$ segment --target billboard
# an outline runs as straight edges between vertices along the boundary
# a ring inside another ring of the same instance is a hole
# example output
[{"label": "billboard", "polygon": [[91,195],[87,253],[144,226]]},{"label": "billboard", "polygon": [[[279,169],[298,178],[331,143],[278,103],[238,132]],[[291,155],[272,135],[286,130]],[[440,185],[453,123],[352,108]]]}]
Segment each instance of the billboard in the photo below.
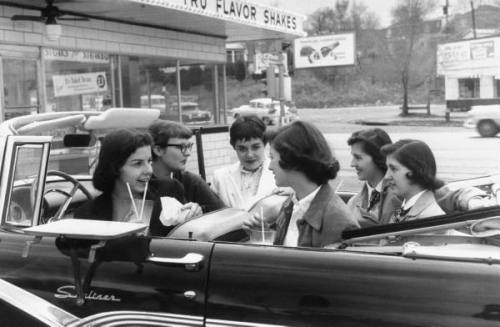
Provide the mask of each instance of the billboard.
[{"label": "billboard", "polygon": [[296,39],[294,42],[294,62],[295,68],[307,68],[333,66],[354,65],[355,59],[355,38],[354,33],[348,33],[346,34],[340,34],[302,38]]},{"label": "billboard", "polygon": [[500,67],[499,61],[500,59],[500,37],[485,38],[446,43],[438,45],[437,56],[437,73],[440,75],[448,75],[451,73],[459,72],[473,74],[474,72],[478,73],[478,69],[481,69],[485,72],[490,72],[494,70],[498,71]]}]

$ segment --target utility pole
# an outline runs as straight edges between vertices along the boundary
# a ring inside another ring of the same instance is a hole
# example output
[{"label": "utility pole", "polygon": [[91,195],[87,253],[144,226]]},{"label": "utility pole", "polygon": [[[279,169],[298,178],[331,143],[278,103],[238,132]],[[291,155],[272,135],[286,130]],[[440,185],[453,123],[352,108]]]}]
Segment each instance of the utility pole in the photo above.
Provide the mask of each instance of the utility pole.
[{"label": "utility pole", "polygon": [[473,38],[475,39],[477,38],[476,31],[475,13],[474,5],[473,0],[470,1],[471,8],[472,22]]},{"label": "utility pole", "polygon": [[449,0],[446,0],[445,5],[443,8],[443,13],[445,16],[445,38],[448,39],[448,34],[449,26],[448,28],[449,18]]}]

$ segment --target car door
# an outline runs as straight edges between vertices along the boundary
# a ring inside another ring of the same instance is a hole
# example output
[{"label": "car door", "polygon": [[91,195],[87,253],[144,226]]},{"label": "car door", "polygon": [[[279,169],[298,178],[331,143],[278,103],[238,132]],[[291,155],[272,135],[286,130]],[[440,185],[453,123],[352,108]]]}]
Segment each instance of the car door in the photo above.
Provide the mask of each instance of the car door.
[{"label": "car door", "polygon": [[207,323],[214,319],[224,319],[233,320],[237,317],[246,321],[298,326],[496,326],[500,322],[500,270],[498,264],[494,264],[405,258],[397,255],[352,252],[336,250],[226,244],[217,243],[212,256],[207,311]]},{"label": "car door", "polygon": [[[3,232],[0,235],[1,242],[0,261],[0,277],[17,286],[48,301],[54,305],[79,317],[114,311],[158,312],[189,315],[195,317],[195,324],[200,326],[203,322],[205,307],[205,296],[212,243],[160,238],[153,238],[149,244],[150,255],[142,262],[129,261],[120,254],[120,260],[104,261],[97,264],[93,272],[87,256],[79,256],[79,267],[73,263],[68,254],[60,250],[54,237],[43,237],[40,242],[31,244],[27,258],[22,257],[26,244],[34,239],[30,236]],[[79,271],[81,283],[91,274],[90,285],[85,292],[85,302],[78,304],[75,286],[75,271]],[[185,256],[189,253],[196,256],[194,260]]]},{"label": "car door", "polygon": [[[203,322],[205,306],[205,294],[212,244],[179,239],[153,238],[142,236],[135,236],[103,238],[113,228],[107,228],[103,234],[98,228],[91,229],[86,235],[93,237],[91,242],[78,236],[92,221],[65,219],[40,225],[42,213],[47,203],[44,188],[51,137],[33,136],[7,136],[4,146],[0,190],[1,227],[0,232],[0,278],[26,290],[79,317],[111,311],[130,310],[142,312],[162,312],[186,314],[197,318],[194,324],[198,325]],[[70,233],[62,232],[55,227],[62,223],[70,227]],[[70,194],[62,189],[61,194]]]}]

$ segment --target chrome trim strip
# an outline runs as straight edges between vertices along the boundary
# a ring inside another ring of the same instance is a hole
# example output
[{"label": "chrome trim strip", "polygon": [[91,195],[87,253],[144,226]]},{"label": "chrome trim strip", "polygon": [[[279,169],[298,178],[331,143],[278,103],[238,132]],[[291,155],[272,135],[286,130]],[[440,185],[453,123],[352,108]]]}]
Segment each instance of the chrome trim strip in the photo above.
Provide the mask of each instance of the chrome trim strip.
[{"label": "chrome trim strip", "polygon": [[212,319],[206,319],[206,323],[205,326],[208,327],[237,327],[235,326],[242,327],[284,327],[287,325],[276,325],[272,324],[256,323],[247,322],[233,321],[226,320]]},{"label": "chrome trim strip", "polygon": [[67,327],[99,326],[101,325],[110,326],[121,322],[125,322],[130,325],[139,324],[150,325],[154,326],[157,324],[168,326],[171,324],[174,326],[196,327],[203,326],[203,317],[163,313],[159,312],[135,311],[113,311],[111,312],[106,312],[97,314],[83,318],[81,320],[73,322],[67,325]]},{"label": "chrome trim strip", "polygon": [[6,302],[51,327],[62,327],[79,319],[70,313],[31,293],[30,293],[19,287],[0,278],[0,299]]}]

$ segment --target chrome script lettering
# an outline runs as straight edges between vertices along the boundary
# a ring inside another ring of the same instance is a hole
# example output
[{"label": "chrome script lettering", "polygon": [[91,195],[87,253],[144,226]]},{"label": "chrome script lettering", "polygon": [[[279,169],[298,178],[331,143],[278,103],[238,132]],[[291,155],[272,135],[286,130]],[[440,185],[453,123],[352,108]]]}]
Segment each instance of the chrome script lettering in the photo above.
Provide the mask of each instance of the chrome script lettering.
[{"label": "chrome script lettering", "polygon": [[[121,302],[121,299],[109,294],[100,294],[94,291],[95,290],[91,290],[85,294],[85,299],[88,300],[104,301],[117,302]],[[59,287],[54,295],[55,297],[60,299],[75,298],[77,297],[76,294],[74,285],[65,285],[60,287]]]}]

